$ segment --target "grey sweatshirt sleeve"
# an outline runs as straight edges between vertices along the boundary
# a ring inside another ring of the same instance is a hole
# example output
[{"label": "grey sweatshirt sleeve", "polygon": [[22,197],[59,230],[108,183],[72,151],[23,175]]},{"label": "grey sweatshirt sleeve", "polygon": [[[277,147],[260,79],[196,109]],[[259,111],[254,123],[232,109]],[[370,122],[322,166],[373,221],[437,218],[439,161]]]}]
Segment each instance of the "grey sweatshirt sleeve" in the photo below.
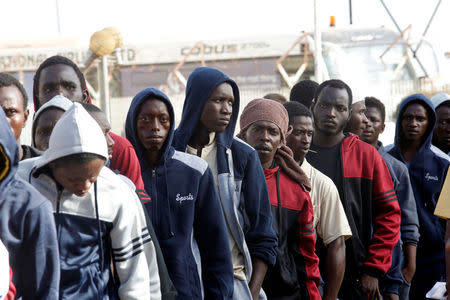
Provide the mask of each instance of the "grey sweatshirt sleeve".
[{"label": "grey sweatshirt sleeve", "polygon": [[417,245],[420,236],[419,233],[419,224],[416,204],[411,184],[409,175],[408,170],[405,165],[399,164],[396,171],[397,171],[399,183],[397,187],[397,192],[399,203],[401,210],[401,238],[404,244],[410,244]]}]

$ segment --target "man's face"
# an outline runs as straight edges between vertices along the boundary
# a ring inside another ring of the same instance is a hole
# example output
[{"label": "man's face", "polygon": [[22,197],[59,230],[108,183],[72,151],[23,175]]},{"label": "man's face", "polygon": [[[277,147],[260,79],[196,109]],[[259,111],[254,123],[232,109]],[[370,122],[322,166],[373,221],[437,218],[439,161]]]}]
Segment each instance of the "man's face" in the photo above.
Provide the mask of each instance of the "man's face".
[{"label": "man's face", "polygon": [[450,104],[445,104],[437,107],[436,109],[437,123],[434,132],[434,137],[436,141],[440,148],[444,148],[446,152],[450,151]]},{"label": "man's face", "polygon": [[328,136],[335,136],[342,132],[344,127],[346,124],[349,117],[349,98],[346,89],[340,89],[326,86],[321,92],[313,108],[315,129]]},{"label": "man's face", "polygon": [[52,108],[45,109],[39,116],[35,123],[34,139],[35,145],[38,150],[44,151],[48,149],[50,136],[56,123],[61,117],[64,113],[64,111],[58,108],[50,107]]},{"label": "man's face", "polygon": [[275,155],[278,148],[281,143],[281,133],[279,127],[273,123],[268,121],[257,121],[250,125],[245,134],[245,138],[246,142],[254,148],[257,152],[260,159],[263,168],[269,168],[273,161]]},{"label": "man's face", "polygon": [[99,174],[102,168],[105,164],[105,161],[99,158],[95,158],[95,159],[86,163],[68,162],[63,165],[58,166],[53,162],[49,164],[51,170],[54,178],[60,184],[68,191],[73,194],[79,197],[84,197],[88,192],[92,184],[96,181]]},{"label": "man's face", "polygon": [[16,86],[13,85],[0,88],[0,105],[4,111],[8,121],[12,129],[15,138],[18,143],[19,141],[22,129],[25,127],[29,112],[28,110],[24,110],[24,100],[22,95],[19,89]]},{"label": "man's face", "polygon": [[363,133],[360,137],[361,140],[372,145],[376,146],[378,139],[380,134],[384,131],[385,125],[382,119],[380,111],[374,107],[367,107],[365,112],[368,122],[366,128]]},{"label": "man's face", "polygon": [[39,106],[41,106],[57,95],[62,95],[68,99],[75,102],[86,102],[88,97],[87,92],[82,90],[80,80],[72,67],[64,64],[58,64],[54,65],[51,65],[43,69],[40,74],[38,90]]},{"label": "man's face", "polygon": [[296,161],[302,161],[309,150],[311,144],[312,138],[314,131],[313,123],[311,118],[306,116],[295,116],[292,123],[293,129],[291,133],[286,138],[286,143],[288,147],[292,149]]},{"label": "man's face", "polygon": [[365,114],[366,110],[366,107],[364,101],[360,101],[353,104],[351,110],[350,118],[347,124],[347,130],[361,137],[361,136],[366,128],[368,121],[368,120]]},{"label": "man's face", "polygon": [[136,126],[139,140],[147,151],[155,152],[160,150],[163,146],[166,139],[170,131],[171,123],[170,115],[166,104],[158,99],[153,98],[146,100],[142,103],[137,116]]},{"label": "man's face", "polygon": [[100,111],[102,112],[94,112],[92,115],[99,125],[105,137],[107,143],[108,151],[108,157],[111,161],[112,157],[113,151],[112,147],[114,146],[114,141],[109,134],[111,130],[111,126],[104,112]]},{"label": "man's face", "polygon": [[416,103],[412,103],[407,106],[404,111],[401,118],[401,125],[403,136],[407,141],[412,142],[421,142],[426,132],[429,122],[428,113],[426,109],[423,105]]},{"label": "man's face", "polygon": [[200,121],[206,129],[210,132],[223,132],[229,124],[232,113],[233,108],[232,107],[234,100],[233,91],[231,86],[227,83],[222,83],[215,88],[206,102],[203,108],[202,115],[201,113]]}]

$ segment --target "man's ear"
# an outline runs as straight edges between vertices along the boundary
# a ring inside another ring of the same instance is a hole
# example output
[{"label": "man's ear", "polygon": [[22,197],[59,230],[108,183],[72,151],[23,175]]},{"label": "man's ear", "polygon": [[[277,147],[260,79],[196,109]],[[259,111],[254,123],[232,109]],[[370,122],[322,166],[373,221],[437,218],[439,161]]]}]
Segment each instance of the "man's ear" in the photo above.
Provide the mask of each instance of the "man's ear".
[{"label": "man's ear", "polygon": [[314,107],[316,103],[316,99],[313,98],[309,108],[312,113],[314,108]]},{"label": "man's ear", "polygon": [[90,94],[87,88],[83,91],[83,102],[88,103],[90,96]]},{"label": "man's ear", "polygon": [[383,122],[383,126],[382,124],[380,134],[382,134],[384,132],[385,128],[385,124]]},{"label": "man's ear", "polygon": [[25,128],[26,124],[29,114],[29,109],[25,109],[27,110],[24,112],[24,120],[23,127],[21,128]]},{"label": "man's ear", "polygon": [[293,130],[293,126],[291,125],[290,124],[286,132],[285,137],[286,138],[291,134]]}]

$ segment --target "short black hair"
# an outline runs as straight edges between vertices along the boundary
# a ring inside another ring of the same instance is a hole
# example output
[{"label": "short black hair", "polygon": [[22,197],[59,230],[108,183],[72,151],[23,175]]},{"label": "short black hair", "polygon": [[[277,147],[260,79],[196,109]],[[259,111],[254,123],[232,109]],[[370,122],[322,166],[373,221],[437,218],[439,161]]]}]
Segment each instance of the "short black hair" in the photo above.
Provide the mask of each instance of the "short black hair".
[{"label": "short black hair", "polygon": [[295,101],[300,103],[307,107],[310,107],[316,91],[319,85],[318,83],[312,80],[304,80],[297,82],[292,88],[290,94],[290,101]]},{"label": "short black hair", "polygon": [[96,159],[100,159],[106,162],[106,158],[98,154],[86,152],[82,152],[84,153],[77,153],[65,156],[57,159],[53,161],[55,168],[58,168],[65,164],[72,163],[83,164],[88,163]]},{"label": "short black hair", "polygon": [[364,100],[366,108],[370,107],[374,108],[378,110],[381,116],[382,122],[383,124],[385,121],[385,114],[386,116],[385,108],[384,104],[378,99],[374,97],[368,96],[367,98],[366,96]]},{"label": "short black hair", "polygon": [[85,78],[83,74],[79,68],[73,61],[66,57],[58,55],[56,55],[48,58],[40,64],[35,74],[33,81],[33,100],[37,110],[39,107],[39,85],[40,75],[43,69],[53,65],[59,64],[63,64],[72,67],[80,81],[80,84],[82,91],[86,90],[86,83]]},{"label": "short black hair", "polygon": [[312,120],[312,114],[310,110],[304,105],[298,102],[292,101],[283,104],[288,113],[289,119],[289,125],[293,124],[293,119],[298,116],[302,116],[311,118]]},{"label": "short black hair", "polygon": [[346,89],[346,90],[348,94],[349,101],[348,106],[350,109],[353,101],[353,98],[351,89],[346,83],[341,80],[337,79],[330,79],[332,80],[328,80],[321,83],[316,90],[314,97],[315,101],[317,102],[320,95],[322,91],[325,87],[330,87],[338,89]]},{"label": "short black hair", "polygon": [[28,102],[28,97],[26,92],[23,86],[17,78],[7,73],[0,73],[0,88],[12,86],[15,86],[19,90],[23,97],[23,105],[24,111],[26,111]]},{"label": "short black hair", "polygon": [[282,95],[278,93],[271,93],[267,94],[262,98],[267,99],[268,99],[279,102],[279,103],[283,104],[287,102],[288,100]]}]

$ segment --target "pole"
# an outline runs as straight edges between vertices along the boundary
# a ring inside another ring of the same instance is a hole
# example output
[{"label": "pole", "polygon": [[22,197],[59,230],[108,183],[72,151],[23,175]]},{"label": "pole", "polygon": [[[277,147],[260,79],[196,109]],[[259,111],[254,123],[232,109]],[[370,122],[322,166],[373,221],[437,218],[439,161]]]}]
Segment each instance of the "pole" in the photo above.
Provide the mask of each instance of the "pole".
[{"label": "pole", "polygon": [[109,122],[111,122],[110,102],[109,99],[109,89],[108,68],[108,63],[107,56],[103,56],[101,59],[99,71],[100,95],[100,105],[102,110],[106,115]]},{"label": "pole", "polygon": [[439,0],[431,17],[422,35],[422,37],[416,48],[414,52],[417,52],[419,49],[423,41],[423,39],[427,33],[428,30],[432,22],[439,7],[441,3],[441,0]]},{"label": "pole", "polygon": [[350,25],[351,25],[353,24],[352,19],[352,0],[349,0],[349,11]]},{"label": "pole", "polygon": [[60,17],[59,6],[59,2],[58,0],[54,0],[56,1],[56,11],[57,25],[58,33],[60,36],[61,32]]},{"label": "pole", "polygon": [[323,82],[322,81],[322,72],[321,63],[322,51],[321,36],[321,32],[319,26],[319,15],[318,0],[314,0],[314,41],[315,49],[314,58],[315,80],[319,83]]},{"label": "pole", "polygon": [[[409,43],[406,43],[408,48],[412,52],[413,56],[416,60],[424,73],[425,77],[429,77],[428,73],[418,57],[416,55],[416,50],[413,49]],[[380,1],[391,19],[397,29],[401,34],[402,32],[402,31],[387,7],[383,0],[380,0]],[[441,2],[439,2],[438,7],[440,3]],[[436,8],[437,10],[437,7]]]}]

